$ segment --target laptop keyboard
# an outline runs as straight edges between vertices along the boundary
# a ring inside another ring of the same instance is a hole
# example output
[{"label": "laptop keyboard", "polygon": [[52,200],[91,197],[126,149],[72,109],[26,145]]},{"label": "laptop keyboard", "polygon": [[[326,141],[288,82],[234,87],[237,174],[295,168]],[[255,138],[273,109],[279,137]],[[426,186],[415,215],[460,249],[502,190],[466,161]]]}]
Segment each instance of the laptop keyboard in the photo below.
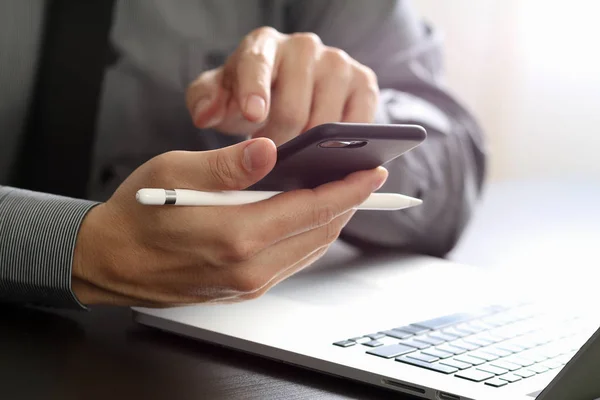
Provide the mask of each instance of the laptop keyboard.
[{"label": "laptop keyboard", "polygon": [[513,307],[491,306],[474,313],[458,313],[351,338],[334,343],[337,347],[348,348],[359,346],[365,349],[366,355],[403,363],[494,387],[501,387],[553,370],[562,368],[589,337],[584,335],[587,322],[577,315],[561,316],[547,310],[542,311],[533,305],[524,304]]}]

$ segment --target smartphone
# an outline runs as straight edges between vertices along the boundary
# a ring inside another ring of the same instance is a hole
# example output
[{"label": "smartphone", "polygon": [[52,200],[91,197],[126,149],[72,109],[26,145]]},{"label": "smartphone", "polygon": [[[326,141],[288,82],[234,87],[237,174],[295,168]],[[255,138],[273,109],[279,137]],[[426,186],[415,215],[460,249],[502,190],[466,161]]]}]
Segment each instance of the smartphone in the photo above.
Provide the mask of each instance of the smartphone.
[{"label": "smartphone", "polygon": [[277,161],[273,170],[264,178],[252,187],[253,190],[271,190],[286,191],[307,188],[313,188],[332,181],[339,180],[354,172],[376,168],[385,164],[418,146],[426,139],[426,131],[423,127],[416,125],[382,124],[329,123],[314,127],[295,138],[279,146],[277,150]]}]

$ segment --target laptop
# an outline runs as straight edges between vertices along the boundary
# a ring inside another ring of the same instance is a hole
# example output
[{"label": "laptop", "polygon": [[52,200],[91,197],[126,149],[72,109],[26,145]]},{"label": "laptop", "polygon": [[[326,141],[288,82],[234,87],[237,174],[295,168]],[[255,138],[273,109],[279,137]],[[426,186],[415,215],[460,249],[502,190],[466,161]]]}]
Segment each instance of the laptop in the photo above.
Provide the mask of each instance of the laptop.
[{"label": "laptop", "polygon": [[323,259],[273,288],[261,298],[237,304],[223,305],[203,305],[165,309],[134,308],[134,319],[139,323],[165,331],[325,373],[427,399],[445,400],[490,399],[589,400],[600,398],[600,321],[593,279],[587,279],[571,267],[553,275],[543,271],[527,274],[477,268],[431,257],[390,254],[363,256],[357,250],[337,242]]}]

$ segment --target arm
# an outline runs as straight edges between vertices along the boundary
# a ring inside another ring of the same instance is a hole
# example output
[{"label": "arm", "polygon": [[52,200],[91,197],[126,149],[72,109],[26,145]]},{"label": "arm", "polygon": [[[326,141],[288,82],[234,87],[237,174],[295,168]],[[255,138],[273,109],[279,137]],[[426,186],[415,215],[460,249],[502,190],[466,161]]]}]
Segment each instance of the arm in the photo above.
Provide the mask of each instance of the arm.
[{"label": "arm", "polygon": [[0,302],[11,302],[67,308],[82,309],[81,305],[71,290],[71,275],[74,250],[79,227],[88,210],[95,205],[91,202],[0,186]]},{"label": "arm", "polygon": [[428,138],[421,146],[387,165],[390,176],[382,192],[397,192],[422,198],[424,202],[422,206],[413,209],[394,212],[358,212],[345,229],[342,238],[361,247],[385,247],[442,256],[453,248],[470,218],[484,180],[486,161],[482,132],[476,122],[462,105],[458,103],[440,83],[441,65],[440,43],[434,33],[419,20],[407,2],[400,0],[358,1],[348,2],[341,0],[326,1],[291,2],[289,12],[292,31],[309,31],[318,34],[326,45],[340,48],[348,52],[351,57],[373,69],[377,75],[381,93],[376,123],[414,123],[424,126],[428,132]]}]

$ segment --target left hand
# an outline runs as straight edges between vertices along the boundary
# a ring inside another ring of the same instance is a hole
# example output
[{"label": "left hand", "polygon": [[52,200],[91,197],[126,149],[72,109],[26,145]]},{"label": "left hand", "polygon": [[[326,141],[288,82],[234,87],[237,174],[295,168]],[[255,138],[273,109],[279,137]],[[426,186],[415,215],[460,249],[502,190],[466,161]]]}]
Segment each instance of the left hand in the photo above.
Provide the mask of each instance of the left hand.
[{"label": "left hand", "polygon": [[278,145],[292,139],[311,127],[328,122],[345,122],[366,123],[373,122],[379,93],[376,75],[371,69],[359,63],[342,50],[324,45],[316,34],[309,33],[283,34],[269,27],[262,27],[248,34],[223,66],[203,73],[189,86],[186,98],[187,106],[197,128],[213,128],[227,134],[269,137]]}]

